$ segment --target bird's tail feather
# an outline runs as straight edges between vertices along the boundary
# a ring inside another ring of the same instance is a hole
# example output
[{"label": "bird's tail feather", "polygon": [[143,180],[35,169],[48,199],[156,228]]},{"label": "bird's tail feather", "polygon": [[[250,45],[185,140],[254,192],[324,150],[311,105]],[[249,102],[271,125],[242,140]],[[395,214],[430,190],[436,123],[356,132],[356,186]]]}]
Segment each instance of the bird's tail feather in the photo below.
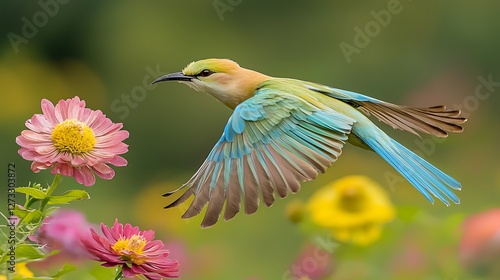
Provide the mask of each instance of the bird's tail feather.
[{"label": "bird's tail feather", "polygon": [[435,202],[430,194],[431,194],[447,205],[449,205],[448,199],[457,204],[461,203],[459,199],[450,189],[461,190],[461,184],[457,181],[432,165],[411,151],[394,140],[389,138],[391,141],[379,141],[375,138],[371,137],[367,139],[362,140],[390,164],[400,173],[421,193],[431,202]]}]

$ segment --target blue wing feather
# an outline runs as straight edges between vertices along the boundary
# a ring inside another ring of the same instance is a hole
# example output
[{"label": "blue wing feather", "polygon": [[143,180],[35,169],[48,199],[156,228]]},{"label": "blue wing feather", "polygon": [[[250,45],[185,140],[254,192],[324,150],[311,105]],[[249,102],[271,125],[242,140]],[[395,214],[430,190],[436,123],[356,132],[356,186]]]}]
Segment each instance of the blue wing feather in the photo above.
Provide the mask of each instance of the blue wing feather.
[{"label": "blue wing feather", "polygon": [[382,157],[398,171],[421,193],[431,202],[433,202],[432,194],[447,205],[449,205],[448,198],[455,203],[460,203],[459,199],[449,188],[460,190],[461,186],[460,183],[418,156],[394,140],[387,137],[387,139],[374,131],[370,137],[363,137],[363,141]]}]

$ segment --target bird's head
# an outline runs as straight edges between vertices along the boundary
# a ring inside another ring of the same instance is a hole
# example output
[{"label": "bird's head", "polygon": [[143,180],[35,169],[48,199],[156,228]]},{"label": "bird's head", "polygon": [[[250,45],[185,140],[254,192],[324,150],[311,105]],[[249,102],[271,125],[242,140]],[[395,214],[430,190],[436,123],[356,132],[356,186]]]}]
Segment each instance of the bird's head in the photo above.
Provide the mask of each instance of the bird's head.
[{"label": "bird's head", "polygon": [[258,85],[271,77],[260,73],[240,67],[236,62],[226,59],[205,59],[199,61],[193,62],[186,66],[182,71],[166,75],[158,78],[151,83],[153,84],[165,81],[177,81],[186,84],[197,91],[209,94],[229,107],[233,109],[240,103],[253,96]]}]

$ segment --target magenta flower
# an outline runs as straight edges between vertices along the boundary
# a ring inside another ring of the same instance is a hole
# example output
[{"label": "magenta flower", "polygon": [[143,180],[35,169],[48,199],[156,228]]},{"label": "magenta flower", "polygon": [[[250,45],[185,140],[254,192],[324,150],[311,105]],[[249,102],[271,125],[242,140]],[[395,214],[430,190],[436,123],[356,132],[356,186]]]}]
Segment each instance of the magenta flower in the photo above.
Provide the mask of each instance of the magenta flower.
[{"label": "magenta flower", "polygon": [[24,159],[32,161],[31,169],[34,173],[53,167],[51,171],[54,175],[60,173],[64,176],[73,176],[77,182],[86,186],[91,186],[96,182],[93,172],[103,179],[112,179],[116,173],[108,164],[116,166],[125,166],[128,162],[119,155],[127,152],[129,146],[121,142],[129,136],[129,132],[120,129],[124,126],[120,123],[114,123],[99,110],[95,111],[84,107],[86,103],[77,96],[71,99],[62,100],[55,106],[49,101],[45,99],[41,101],[42,114],[36,114],[24,124],[30,130],[23,130],[15,140],[21,147],[18,152]]},{"label": "magenta flower", "polygon": [[[81,240],[90,238],[91,234],[89,229],[93,227],[93,225],[89,224],[83,214],[79,212],[70,210],[59,210],[51,216],[45,218],[41,226],[34,235],[29,236],[30,240],[44,246],[47,251],[60,250],[59,254],[49,257],[52,258],[62,258],[66,260],[66,263],[69,259],[76,261],[89,258],[90,256],[87,251],[82,245]],[[43,264],[46,266],[49,264],[45,263]],[[45,260],[50,263],[51,261]]]},{"label": "magenta flower", "polygon": [[117,221],[116,219],[114,225],[110,228],[101,223],[101,229],[104,236],[100,236],[91,228],[92,237],[81,241],[88,251],[96,260],[104,262],[102,265],[107,267],[122,266],[122,272],[124,277],[129,278],[139,275],[143,275],[147,278],[152,280],[161,279],[164,277],[173,278],[179,277],[179,265],[177,261],[168,258],[170,252],[165,249],[162,241],[158,240],[154,240],[154,230],[139,231],[139,227],[132,227],[129,223],[124,226]]}]

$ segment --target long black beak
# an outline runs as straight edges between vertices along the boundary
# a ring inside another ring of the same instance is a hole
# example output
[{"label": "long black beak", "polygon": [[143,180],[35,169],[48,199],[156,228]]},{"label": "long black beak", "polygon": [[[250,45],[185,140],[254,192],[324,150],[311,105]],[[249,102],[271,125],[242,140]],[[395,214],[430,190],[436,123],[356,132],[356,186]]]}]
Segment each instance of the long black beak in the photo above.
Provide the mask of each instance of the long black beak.
[{"label": "long black beak", "polygon": [[150,85],[152,85],[159,82],[168,81],[190,81],[195,77],[185,75],[181,72],[175,72],[177,73],[173,73],[162,76],[154,80]]}]

